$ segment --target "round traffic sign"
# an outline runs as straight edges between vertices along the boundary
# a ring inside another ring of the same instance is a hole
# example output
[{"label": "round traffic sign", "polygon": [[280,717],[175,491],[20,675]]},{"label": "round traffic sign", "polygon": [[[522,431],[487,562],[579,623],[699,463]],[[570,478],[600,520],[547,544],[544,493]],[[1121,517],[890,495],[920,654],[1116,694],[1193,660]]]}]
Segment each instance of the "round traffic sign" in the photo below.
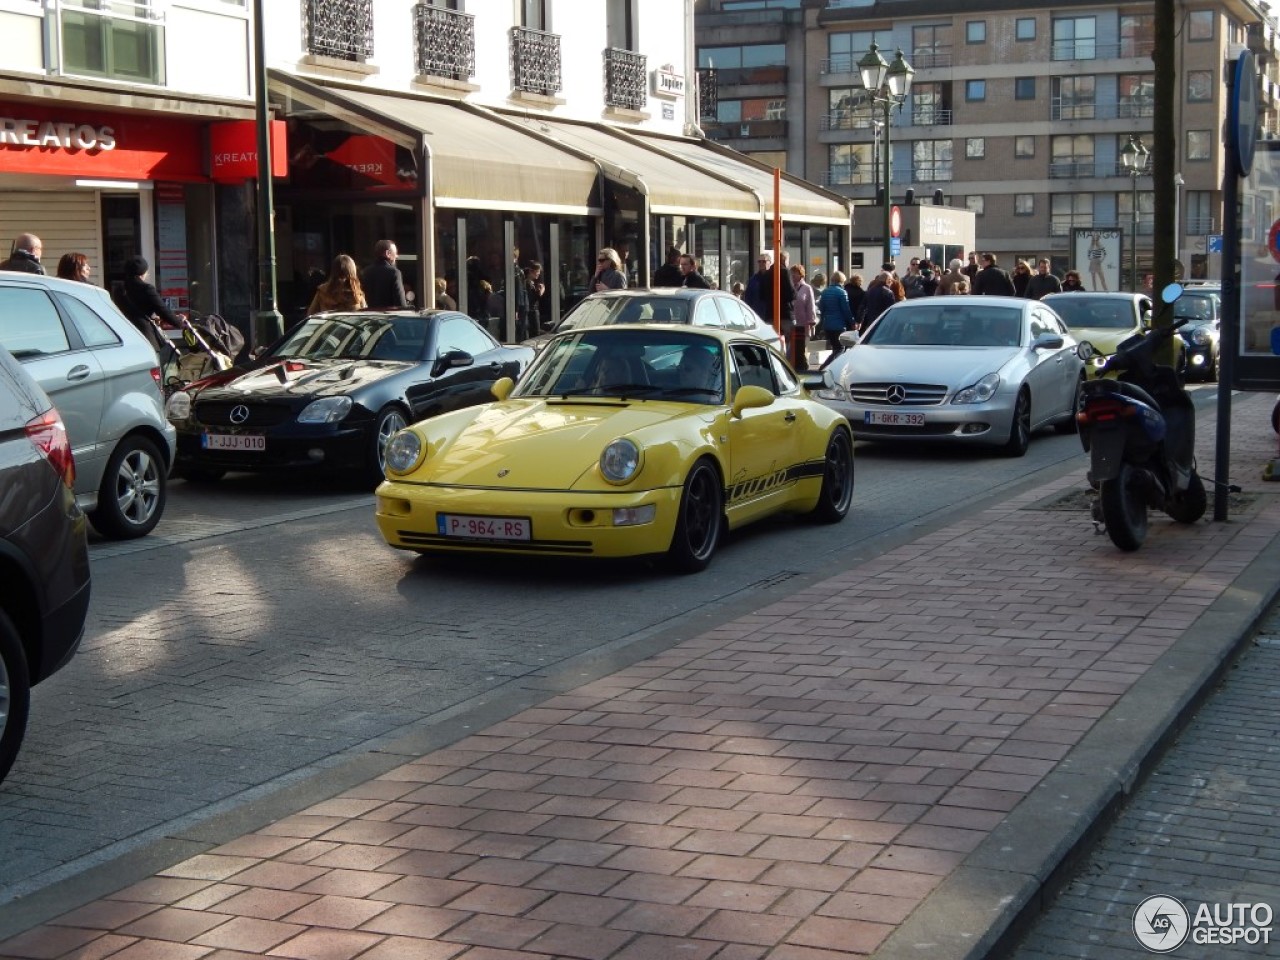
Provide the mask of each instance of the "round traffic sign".
[{"label": "round traffic sign", "polygon": [[1249,176],[1255,151],[1259,128],[1258,77],[1253,54],[1246,49],[1238,57],[1234,71],[1231,98],[1228,104],[1228,134],[1234,147],[1238,175],[1244,177]]},{"label": "round traffic sign", "polygon": [[891,207],[890,216],[890,236],[894,238],[900,237],[901,233],[901,211],[899,207],[895,205]]},{"label": "round traffic sign", "polygon": [[1268,232],[1267,241],[1268,250],[1275,261],[1280,262],[1280,220],[1276,220],[1271,226]]}]

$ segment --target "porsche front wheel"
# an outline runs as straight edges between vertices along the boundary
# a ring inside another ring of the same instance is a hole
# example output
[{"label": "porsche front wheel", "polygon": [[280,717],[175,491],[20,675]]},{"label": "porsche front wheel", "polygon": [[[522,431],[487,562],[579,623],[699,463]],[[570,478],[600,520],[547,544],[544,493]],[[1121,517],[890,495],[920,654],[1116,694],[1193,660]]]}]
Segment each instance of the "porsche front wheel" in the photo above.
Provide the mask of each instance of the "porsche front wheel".
[{"label": "porsche front wheel", "polygon": [[822,484],[817,505],[810,516],[822,523],[840,522],[849,512],[854,486],[854,463],[852,439],[847,429],[839,428],[832,435],[827,446]]},{"label": "porsche front wheel", "polygon": [[717,470],[708,460],[700,460],[693,466],[684,483],[675,530],[668,555],[673,565],[681,572],[692,573],[705,569],[710,562],[718,543],[723,525],[723,490]]}]

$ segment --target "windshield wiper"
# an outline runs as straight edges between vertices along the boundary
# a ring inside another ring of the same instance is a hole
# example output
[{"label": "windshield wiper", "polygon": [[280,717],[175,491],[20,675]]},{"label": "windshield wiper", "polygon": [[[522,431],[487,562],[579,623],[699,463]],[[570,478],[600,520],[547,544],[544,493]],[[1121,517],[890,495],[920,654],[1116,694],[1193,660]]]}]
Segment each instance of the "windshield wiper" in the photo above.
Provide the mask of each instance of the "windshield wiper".
[{"label": "windshield wiper", "polygon": [[721,394],[720,390],[711,388],[686,386],[688,387],[677,387],[667,388],[662,391],[662,395],[666,397],[670,396],[674,397],[696,395],[704,395],[719,398]]}]

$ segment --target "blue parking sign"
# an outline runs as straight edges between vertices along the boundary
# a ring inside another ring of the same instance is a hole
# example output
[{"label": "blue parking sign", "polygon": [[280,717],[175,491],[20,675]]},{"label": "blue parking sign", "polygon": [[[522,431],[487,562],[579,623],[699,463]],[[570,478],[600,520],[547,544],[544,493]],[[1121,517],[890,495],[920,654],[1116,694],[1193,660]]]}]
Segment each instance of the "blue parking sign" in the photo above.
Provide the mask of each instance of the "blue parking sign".
[{"label": "blue parking sign", "polygon": [[1207,252],[1221,254],[1223,251],[1223,236],[1220,234],[1211,234],[1207,236]]},{"label": "blue parking sign", "polygon": [[891,256],[897,256],[901,254],[902,244],[901,238],[897,237],[890,237],[890,252]]}]

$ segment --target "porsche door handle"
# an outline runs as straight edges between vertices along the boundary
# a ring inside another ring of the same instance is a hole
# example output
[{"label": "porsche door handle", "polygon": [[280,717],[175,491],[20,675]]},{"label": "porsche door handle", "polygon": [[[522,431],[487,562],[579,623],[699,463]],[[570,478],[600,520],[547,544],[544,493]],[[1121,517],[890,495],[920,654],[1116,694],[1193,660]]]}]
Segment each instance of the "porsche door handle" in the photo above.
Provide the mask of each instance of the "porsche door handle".
[{"label": "porsche door handle", "polygon": [[786,422],[790,423],[795,421],[797,414],[793,411],[788,411],[783,418]]},{"label": "porsche door handle", "polygon": [[89,366],[81,364],[74,367],[69,370],[66,376],[67,381],[76,382],[84,380],[90,376],[91,371]]}]

